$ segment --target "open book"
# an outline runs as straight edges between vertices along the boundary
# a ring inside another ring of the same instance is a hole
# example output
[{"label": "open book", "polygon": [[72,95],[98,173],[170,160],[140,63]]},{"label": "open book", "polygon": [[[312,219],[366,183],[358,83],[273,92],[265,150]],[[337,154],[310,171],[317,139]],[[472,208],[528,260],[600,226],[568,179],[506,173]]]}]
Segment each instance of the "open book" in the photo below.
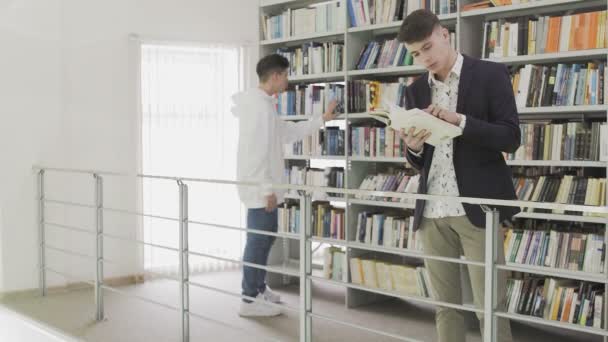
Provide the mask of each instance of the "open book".
[{"label": "open book", "polygon": [[430,137],[425,142],[434,146],[448,139],[452,139],[462,134],[461,128],[438,118],[421,110],[416,108],[408,110],[393,104],[388,105],[389,110],[382,109],[370,113],[372,117],[397,131],[403,129],[407,132],[411,127],[415,127],[417,133],[423,129],[432,133]]}]

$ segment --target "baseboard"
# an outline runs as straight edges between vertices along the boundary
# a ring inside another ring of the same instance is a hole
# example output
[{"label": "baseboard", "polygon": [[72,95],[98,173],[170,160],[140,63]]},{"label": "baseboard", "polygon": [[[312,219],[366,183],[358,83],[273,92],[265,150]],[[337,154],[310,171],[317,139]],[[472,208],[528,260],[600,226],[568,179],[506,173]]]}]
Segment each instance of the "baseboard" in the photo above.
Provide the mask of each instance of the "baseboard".
[{"label": "baseboard", "polygon": [[[145,278],[143,274],[137,274],[135,275],[131,275],[108,278],[104,279],[104,285],[112,287],[119,287],[143,283],[145,282]],[[91,289],[94,287],[90,284],[85,282],[72,282],[62,286],[52,286],[47,288],[47,294],[53,295],[54,294],[60,294],[74,291]],[[40,295],[40,291],[37,287],[36,289],[29,289],[12,291],[0,292],[0,300],[6,300],[35,297]]]}]

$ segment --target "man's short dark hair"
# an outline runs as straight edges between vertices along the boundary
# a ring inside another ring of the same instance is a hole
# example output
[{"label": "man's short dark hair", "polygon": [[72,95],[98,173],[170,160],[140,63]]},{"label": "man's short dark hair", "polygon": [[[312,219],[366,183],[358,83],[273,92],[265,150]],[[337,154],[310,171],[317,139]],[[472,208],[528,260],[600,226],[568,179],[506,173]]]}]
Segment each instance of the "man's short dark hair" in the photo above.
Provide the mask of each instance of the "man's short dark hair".
[{"label": "man's short dark hair", "polygon": [[271,54],[260,59],[257,64],[256,69],[257,74],[261,82],[267,81],[270,76],[274,73],[278,73],[282,72],[289,67],[289,63],[288,59],[278,54]]},{"label": "man's short dark hair", "polygon": [[410,43],[414,43],[422,41],[429,37],[433,32],[436,27],[440,25],[438,17],[430,11],[425,9],[421,9],[414,11],[405,18],[400,28],[398,39],[401,42]]}]

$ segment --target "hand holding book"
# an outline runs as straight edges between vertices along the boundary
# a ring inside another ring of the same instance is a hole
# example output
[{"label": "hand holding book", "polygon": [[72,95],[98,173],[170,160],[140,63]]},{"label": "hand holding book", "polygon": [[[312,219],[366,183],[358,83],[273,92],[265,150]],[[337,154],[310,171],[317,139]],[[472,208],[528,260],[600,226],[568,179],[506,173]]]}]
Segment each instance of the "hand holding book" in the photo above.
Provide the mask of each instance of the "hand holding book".
[{"label": "hand holding book", "polygon": [[[389,110],[379,110],[371,113],[372,117],[399,132],[403,133],[407,132],[409,137],[418,139],[408,139],[412,144],[421,143],[418,141],[413,141],[424,139],[423,143],[425,142],[434,146],[448,139],[452,139],[462,134],[462,129],[458,127],[460,116],[456,113],[450,112],[435,106],[431,106],[424,111],[416,108],[407,110],[391,103],[390,105],[384,107]],[[407,146],[413,149],[417,146]]]},{"label": "hand holding book", "polygon": [[432,104],[424,110],[426,112],[432,115],[452,124],[458,126],[460,125],[461,117],[458,113],[452,112],[440,107]]},{"label": "hand holding book", "polygon": [[424,143],[428,140],[432,133],[427,131],[423,129],[416,132],[415,127],[411,127],[406,134],[405,129],[401,129],[399,133],[401,138],[405,143],[408,148],[416,153],[421,152],[423,147]]}]

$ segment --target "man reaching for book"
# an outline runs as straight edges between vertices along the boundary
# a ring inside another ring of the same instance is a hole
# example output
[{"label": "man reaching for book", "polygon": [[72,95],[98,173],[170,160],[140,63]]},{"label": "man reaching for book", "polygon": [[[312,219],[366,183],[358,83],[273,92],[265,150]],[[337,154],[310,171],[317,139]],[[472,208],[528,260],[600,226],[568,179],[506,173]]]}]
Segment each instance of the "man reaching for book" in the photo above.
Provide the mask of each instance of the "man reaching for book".
[{"label": "man reaching for book", "polygon": [[[289,61],[276,53],[263,58],[257,63],[256,70],[259,80],[258,86],[232,96],[234,104],[232,111],[239,120],[239,136],[237,162],[237,181],[273,184],[286,183],[284,167],[283,145],[305,138],[320,128],[324,122],[335,119],[334,111],[337,105],[336,101],[330,101],[324,114],[313,116],[309,121],[295,122],[287,122],[278,117],[275,95],[286,90],[288,85],[288,73]],[[277,206],[283,201],[284,191],[267,186],[238,186],[239,198],[247,208],[247,228],[273,232],[277,232],[278,223]],[[241,304],[239,315],[246,317],[266,317],[279,315],[281,311],[276,306],[265,305],[263,301],[279,303],[281,298],[265,284],[266,270],[243,266],[242,295],[259,299],[254,301],[244,298]],[[272,236],[248,233],[243,258],[244,262],[266,266],[269,253],[275,238]]]},{"label": "man reaching for book", "polygon": [[[517,109],[507,68],[500,64],[479,60],[460,54],[450,46],[448,30],[441,26],[436,15],[426,10],[417,10],[408,15],[401,26],[398,39],[405,44],[417,63],[423,65],[428,70],[406,89],[406,104],[408,108],[418,108],[463,129],[462,135],[452,139],[447,139],[434,146],[424,143],[433,133],[410,128],[408,132],[401,132],[401,136],[408,148],[406,156],[410,164],[421,172],[418,193],[424,194],[501,199],[516,199],[511,173],[502,156],[502,152],[514,153],[521,143]],[[426,254],[460,259],[462,250],[467,260],[483,261],[485,254],[485,214],[480,206],[442,200],[425,201],[417,200],[415,209],[414,226]],[[429,273],[433,297],[439,301],[462,304],[460,264],[427,259],[425,263]],[[462,312],[452,308],[438,307],[435,315],[439,342],[465,342],[465,326]],[[475,307],[484,309],[484,268],[476,266],[468,266]],[[512,341],[511,331],[507,320],[499,318],[497,330],[498,342]],[[498,297],[499,306],[505,301],[506,283],[503,272],[498,274]],[[519,208],[497,207],[501,220],[510,220]],[[503,237],[497,233],[499,262],[504,262]],[[483,332],[483,316],[478,314]]]}]

